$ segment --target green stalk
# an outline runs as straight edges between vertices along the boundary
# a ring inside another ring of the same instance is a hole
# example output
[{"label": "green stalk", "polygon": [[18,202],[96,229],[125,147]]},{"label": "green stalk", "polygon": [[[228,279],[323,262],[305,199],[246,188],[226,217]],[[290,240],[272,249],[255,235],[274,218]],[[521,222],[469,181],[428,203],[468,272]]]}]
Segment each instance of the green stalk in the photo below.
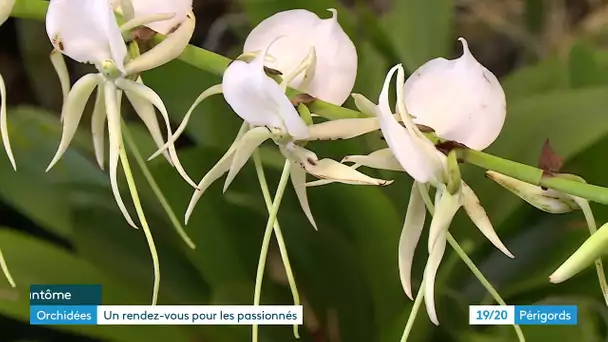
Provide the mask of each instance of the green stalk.
[{"label": "green stalk", "polygon": [[181,224],[170,205],[164,196],[161,190],[150,171],[146,163],[132,137],[127,126],[123,121],[123,127],[122,129],[123,137],[129,149],[133,155],[155,195],[168,216],[174,228],[182,239],[191,249],[195,249],[196,247],[194,243],[185,231],[184,227]]},{"label": "green stalk", "polygon": [[424,278],[417,293],[417,294],[405,328],[402,337],[400,341],[402,342],[406,342],[410,334],[424,297]]},{"label": "green stalk", "polygon": [[[262,245],[260,253],[256,276],[256,280],[254,294],[254,306],[260,305],[261,293],[261,289],[269,246],[274,224],[275,224],[278,212],[284,193],[286,187],[290,177],[291,161],[286,160],[283,170],[272,205],[269,211],[269,217],[265,228]],[[258,325],[255,323],[252,327],[252,342],[258,342]],[[297,333],[297,330],[293,332]]]},{"label": "green stalk", "polygon": [[1,268],[11,287],[15,288],[16,286],[16,284],[14,280],[9,271],[8,267],[1,250],[0,251],[0,268]]},{"label": "green stalk", "polygon": [[121,140],[119,152],[120,152],[120,159],[125,175],[137,214],[144,232],[151,254],[153,264],[154,276],[153,292],[151,305],[156,305],[157,303],[160,283],[160,268],[157,250],[147,220],[143,211],[135,183],[129,163],[127,153]]},{"label": "green stalk", "polygon": [[[608,204],[608,188],[574,182],[569,180],[554,178],[541,178],[542,170],[523,164],[501,158],[477,151],[466,149],[459,149],[458,153],[459,159],[465,162],[485,169],[492,170],[529,183],[542,186],[604,204]],[[178,58],[178,59],[199,69],[221,76],[231,60],[225,57],[189,44]],[[328,119],[336,119],[362,117],[367,117],[363,113],[331,104],[317,99],[307,105],[312,112]],[[38,0],[17,0],[12,12],[13,17],[38,20],[44,20],[48,5],[48,1]],[[158,43],[163,40],[164,36],[157,34],[153,40]],[[292,96],[300,92],[288,88],[288,95]]]},{"label": "green stalk", "polygon": [[[283,236],[277,219],[273,226],[281,256],[288,280],[289,285],[295,305],[300,305],[300,299],[294,275],[292,270]],[[269,215],[272,210],[272,199],[266,179],[260,154],[257,148],[253,155],[253,158],[258,178]],[[297,324],[293,326],[294,332],[294,336],[299,339],[298,326]]]}]

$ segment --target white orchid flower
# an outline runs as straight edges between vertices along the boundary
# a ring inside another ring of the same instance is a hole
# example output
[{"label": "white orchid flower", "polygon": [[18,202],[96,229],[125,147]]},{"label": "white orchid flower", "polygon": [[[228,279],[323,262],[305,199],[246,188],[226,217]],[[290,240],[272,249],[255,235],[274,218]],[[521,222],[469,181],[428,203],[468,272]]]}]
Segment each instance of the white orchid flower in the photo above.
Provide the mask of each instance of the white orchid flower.
[{"label": "white orchid flower", "polygon": [[[244,52],[263,51],[273,42],[268,54],[272,56],[273,60],[266,63],[267,67],[280,71],[283,75],[300,74],[292,79],[288,85],[293,88],[309,94],[324,101],[338,105],[342,105],[351,93],[357,75],[357,53],[353,43],[343,30],[337,19],[337,10],[329,9],[332,13],[332,17],[327,19],[320,19],[315,13],[302,9],[295,9],[277,13],[261,22],[250,32],[244,44]],[[310,47],[314,47],[316,55],[313,71],[308,78],[298,72],[301,62],[308,56]]]},{"label": "white orchid flower", "polygon": [[440,57],[429,61],[414,71],[405,83],[403,90],[405,103],[408,111],[414,118],[414,122],[433,128],[439,137],[458,142],[476,150],[482,150],[488,147],[498,136],[502,129],[506,115],[506,101],[504,92],[495,75],[478,62],[471,53],[465,38],[458,38],[463,47],[463,53],[461,57],[453,60],[447,60]]},{"label": "white orchid flower", "polygon": [[387,185],[392,182],[366,176],[345,165],[330,159],[320,159],[312,152],[296,144],[297,141],[305,141],[319,138],[315,135],[311,135],[306,124],[285,94],[287,79],[280,85],[265,74],[263,62],[267,53],[258,54],[250,63],[239,60],[232,62],[225,72],[222,81],[221,90],[230,107],[244,120],[243,127],[228,151],[200,182],[192,198],[186,214],[186,222],[200,197],[210,184],[228,172],[224,188],[224,192],[258,146],[268,139],[272,139],[279,147],[283,155],[297,167],[291,168],[291,179],[303,209],[313,227],[317,228],[309,207],[305,191],[306,173],[322,179],[330,179],[347,184],[376,185]]},{"label": "white orchid flower", "polygon": [[140,26],[144,26],[156,32],[167,36],[165,40],[144,53],[126,66],[126,73],[130,75],[135,74],[158,67],[178,57],[188,44],[194,32],[196,20],[192,8],[192,0],[110,0],[113,9],[124,16],[127,22],[121,26],[121,31],[124,33]]},{"label": "white orchid flower", "polygon": [[[411,270],[415,247],[418,243],[426,216],[425,201],[429,201],[428,186],[436,187],[434,216],[431,222],[428,244],[429,257],[424,272],[424,281],[425,305],[431,321],[435,324],[439,324],[434,303],[434,282],[439,265],[445,251],[447,231],[454,216],[460,207],[463,207],[473,222],[486,238],[511,259],[513,256],[499,239],[486,213],[472,189],[462,181],[456,192],[452,194],[447,188],[449,173],[447,157],[436,149],[433,143],[421,132],[408,113],[406,107],[404,87],[405,81],[404,70],[400,64],[390,70],[385,80],[377,106],[359,94],[353,94],[360,111],[377,116],[381,130],[389,147],[366,156],[349,156],[344,158],[343,162],[354,162],[353,168],[364,166],[380,169],[406,172],[415,179],[399,243],[399,260],[400,276],[404,291],[410,299],[413,299],[411,288]],[[397,72],[397,99],[396,110],[398,118],[393,115],[389,105],[388,93],[391,79]],[[399,122],[398,117],[403,123],[403,127]]]},{"label": "white orchid flower", "polygon": [[[6,100],[7,92],[5,83],[3,78],[1,74],[0,75],[0,122],[0,133],[5,150],[8,157],[14,170],[16,170],[16,164],[11,147],[8,133],[7,116],[7,105]],[[15,2],[15,0],[4,0],[0,2],[0,26],[7,20],[11,12]]]},{"label": "white orchid flower", "polygon": [[94,89],[97,88],[96,103],[92,120],[92,131],[96,157],[102,169],[104,160],[103,137],[105,120],[108,120],[110,178],[113,192],[120,209],[130,226],[136,227],[121,199],[116,172],[119,160],[119,150],[122,145],[120,107],[120,98],[123,91],[147,126],[153,138],[159,146],[167,146],[168,152],[167,156],[178,171],[193,187],[197,186],[188,176],[178,160],[176,151],[172,141],[165,145],[156,117],[154,106],[159,110],[165,122],[168,136],[172,134],[167,111],[160,97],[152,90],[141,83],[129,79],[130,74],[126,72],[131,61],[127,61],[127,50],[108,0],[53,0],[49,5],[46,20],[46,30],[52,44],[57,51],[79,62],[94,64],[100,73],[86,75],[77,81],[67,95],[62,110],[63,132],[57,153],[49,164],[47,171],[51,169],[59,160],[68,147],[75,133],[86,104]]}]

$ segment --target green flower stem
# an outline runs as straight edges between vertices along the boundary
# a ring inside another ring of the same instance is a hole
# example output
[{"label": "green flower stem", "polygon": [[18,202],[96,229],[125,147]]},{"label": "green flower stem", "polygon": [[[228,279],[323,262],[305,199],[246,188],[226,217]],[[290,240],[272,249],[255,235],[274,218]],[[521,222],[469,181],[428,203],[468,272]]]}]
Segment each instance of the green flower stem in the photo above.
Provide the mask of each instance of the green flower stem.
[{"label": "green flower stem", "polygon": [[[501,305],[507,305],[506,303],[483,274],[477,267],[474,262],[470,259],[468,255],[454,238],[448,230],[447,235],[447,240],[450,245],[484,287],[488,291],[495,301]],[[520,342],[525,342],[525,338],[521,329],[518,324],[513,326]],[[427,209],[431,216],[433,215],[434,211],[434,204],[425,202]]]},{"label": "green flower stem", "polygon": [[[608,204],[608,188],[574,182],[569,180],[554,178],[541,178],[542,170],[523,164],[504,159],[477,151],[466,149],[459,149],[458,153],[459,159],[464,162],[501,173],[532,184],[539,185],[604,204]],[[231,60],[218,54],[194,46],[189,44],[178,58],[188,64],[216,75],[222,75]],[[362,117],[367,117],[363,113],[324,102],[320,100],[316,100],[307,105],[312,112],[328,119],[336,119]],[[49,2],[41,0],[17,0],[12,12],[12,17],[40,20],[44,20]],[[164,36],[157,34],[154,38],[155,43],[163,40]],[[289,88],[287,93],[291,97],[299,92]]]},{"label": "green flower stem", "polygon": [[[291,161],[286,160],[283,170],[272,205],[269,211],[269,217],[265,228],[263,240],[258,264],[254,294],[254,306],[260,305],[262,280],[263,280],[264,272],[270,241],[280,205],[284,194],[285,189],[290,178]],[[255,323],[252,327],[252,342],[258,342],[258,327]],[[297,329],[294,329],[294,333],[297,333]]]},{"label": "green flower stem", "polygon": [[[277,219],[273,225],[283,264],[284,265],[289,285],[295,305],[300,305],[300,299],[294,275],[291,267],[285,242]],[[261,157],[258,149],[257,148],[253,155],[254,164],[255,164],[256,171],[267,209],[269,213],[272,211],[272,200],[264,171]],[[294,325],[294,336],[299,339],[298,325]]]},{"label": "green flower stem", "polygon": [[138,165],[142,171],[151,188],[168,216],[173,226],[179,235],[183,240],[191,249],[195,249],[196,247],[194,243],[185,231],[184,227],[181,224],[170,205],[164,196],[161,189],[156,182],[132,137],[126,124],[123,123],[123,127],[122,129],[123,137],[130,151],[133,155]]},{"label": "green flower stem", "polygon": [[12,288],[16,287],[16,284],[9,270],[6,262],[3,255],[1,249],[0,252],[0,268],[4,274]]},{"label": "green flower stem", "polygon": [[160,268],[158,256],[154,240],[153,238],[141,204],[135,183],[129,163],[127,153],[121,140],[120,149],[120,161],[124,171],[127,182],[133,201],[136,211],[145,235],[150,251],[153,263],[154,279],[152,301],[151,305],[156,305],[157,303],[160,283]]},{"label": "green flower stem", "polygon": [[417,294],[409,316],[400,342],[406,342],[411,332],[424,297],[424,278],[417,293]]}]

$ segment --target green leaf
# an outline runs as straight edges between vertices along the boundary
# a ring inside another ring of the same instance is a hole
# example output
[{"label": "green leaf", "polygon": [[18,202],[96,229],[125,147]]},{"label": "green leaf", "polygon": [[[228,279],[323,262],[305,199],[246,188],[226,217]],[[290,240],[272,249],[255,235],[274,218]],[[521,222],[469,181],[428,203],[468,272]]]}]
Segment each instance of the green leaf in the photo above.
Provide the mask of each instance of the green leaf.
[{"label": "green leaf", "polygon": [[403,61],[406,70],[411,72],[432,58],[441,57],[449,57],[451,48],[454,44],[452,35],[453,23],[453,0],[437,0],[433,1],[423,0],[401,0],[394,2],[394,7],[388,14],[386,19],[382,20],[386,32],[391,35],[392,40]]},{"label": "green leaf", "polygon": [[583,41],[577,41],[571,48],[569,57],[569,65],[570,87],[573,88],[581,88],[595,86],[606,85],[608,82],[608,70],[597,61],[597,49],[590,44]]}]

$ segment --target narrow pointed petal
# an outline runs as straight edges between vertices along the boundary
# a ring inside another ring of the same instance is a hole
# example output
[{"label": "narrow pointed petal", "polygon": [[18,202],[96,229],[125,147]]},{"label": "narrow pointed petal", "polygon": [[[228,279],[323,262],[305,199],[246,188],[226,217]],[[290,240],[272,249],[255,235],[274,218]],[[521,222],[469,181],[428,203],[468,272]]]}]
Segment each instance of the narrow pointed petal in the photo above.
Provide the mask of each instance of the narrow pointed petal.
[{"label": "narrow pointed petal", "polygon": [[95,156],[98,164],[103,171],[104,168],[104,141],[106,118],[107,117],[106,112],[105,104],[104,87],[100,86],[97,89],[96,99],[91,120],[91,129]]},{"label": "narrow pointed petal", "polygon": [[249,125],[247,123],[243,123],[232,144],[224,155],[203,178],[199,183],[197,188],[194,193],[185,214],[185,223],[187,224],[197,202],[209,186],[227,172],[230,168],[234,154],[239,143],[249,129]]},{"label": "narrow pointed petal", "polygon": [[428,242],[428,252],[432,253],[435,244],[438,243],[441,237],[445,240],[445,235],[449,228],[453,218],[456,213],[461,206],[460,199],[462,195],[458,194],[452,195],[447,191],[442,191],[439,200],[436,202],[434,214],[430,228]]},{"label": "narrow pointed petal", "polygon": [[109,1],[89,0],[74,1],[70,0],[52,0],[49,5],[46,17],[46,29],[50,40],[55,49],[75,60],[84,63],[98,64],[106,60],[114,61],[118,70],[124,73],[124,60],[127,55],[127,49],[119,29]]},{"label": "narrow pointed petal", "polygon": [[120,26],[120,31],[124,34],[140,26],[145,26],[145,25],[159,21],[171,19],[175,17],[175,13],[154,13],[147,15],[143,16],[133,17]]},{"label": "narrow pointed petal", "polygon": [[76,131],[87,102],[93,91],[102,79],[99,74],[87,74],[77,81],[74,85],[68,96],[66,101],[63,105],[61,117],[63,117],[63,131],[61,140],[57,152],[47,168],[47,172],[52,168],[61,157],[68,147]]},{"label": "narrow pointed petal", "polygon": [[401,282],[405,293],[412,300],[414,300],[411,288],[411,270],[416,247],[418,243],[424,225],[426,214],[426,208],[416,182],[414,182],[412,188],[403,226],[399,241],[399,270]]},{"label": "narrow pointed petal", "polygon": [[16,171],[16,164],[10,143],[8,132],[7,119],[7,115],[6,98],[7,92],[4,80],[1,74],[0,76],[0,129],[0,133],[5,150],[8,157],[14,170]]},{"label": "narrow pointed petal", "polygon": [[188,44],[193,34],[196,22],[194,14],[190,11],[186,15],[186,20],[182,22],[176,30],[168,36],[160,43],[128,63],[125,67],[127,74],[131,75],[140,73],[144,71],[150,70],[163,65],[177,58],[183,51]]},{"label": "narrow pointed petal", "polygon": [[568,195],[552,190],[543,190],[542,188],[493,171],[487,171],[486,176],[538,209],[550,213],[558,214],[570,212],[579,208],[575,201]]},{"label": "narrow pointed petal", "polygon": [[375,118],[351,118],[327,121],[309,126],[309,137],[305,140],[330,140],[349,139],[375,131],[380,129],[379,121]]},{"label": "narrow pointed petal", "polygon": [[[62,53],[54,48],[50,55],[50,59],[56,73],[57,73],[62,91],[63,99],[64,103],[66,101],[70,90],[70,81],[69,74],[65,60]],[[61,117],[60,120],[63,121],[63,117]]]},{"label": "narrow pointed petal", "polygon": [[330,179],[340,183],[356,185],[365,185],[386,186],[392,184],[393,180],[385,180],[373,178],[355,170],[352,168],[331,159],[322,159],[315,161],[307,161],[304,163],[304,167],[307,172],[316,177],[322,179]]},{"label": "narrow pointed petal", "polygon": [[[165,122],[167,129],[167,136],[169,137],[172,135],[169,117],[165,106],[161,98],[151,89],[143,84],[138,83],[124,78],[120,78],[115,81],[117,86],[125,91],[131,92],[139,96],[153,104],[159,111]],[[177,152],[173,143],[168,145],[169,154],[174,166],[183,179],[187,181],[192,186],[196,188],[196,184],[187,174],[177,156]]]},{"label": "narrow pointed petal", "polygon": [[156,158],[158,155],[168,148],[169,144],[174,143],[181,135],[185,130],[189,121],[191,116],[198,105],[204,100],[209,97],[213,95],[222,94],[222,84],[218,84],[208,88],[199,95],[195,101],[190,107],[177,130],[173,134],[171,138],[162,147],[149,157],[148,161],[149,160]]},{"label": "narrow pointed petal", "polygon": [[493,227],[491,222],[488,217],[478,198],[472,189],[462,181],[462,204],[466,212],[475,225],[488,240],[498,249],[510,258],[514,258],[513,254],[507,249],[498,236]]},{"label": "narrow pointed petal", "polygon": [[[134,93],[129,91],[125,91],[125,94],[136,112],[147,128],[157,147],[161,148],[165,145],[158,121],[155,109],[151,102]],[[171,158],[166,150],[163,154],[172,166]],[[140,76],[137,81],[137,83],[144,84]]]},{"label": "narrow pointed petal", "polygon": [[350,162],[358,164],[364,166],[376,169],[395,171],[404,171],[401,165],[395,157],[390,148],[385,148],[373,152],[368,155],[357,155],[347,156],[343,158],[342,163]]},{"label": "narrow pointed petal", "polygon": [[0,2],[0,25],[1,25],[7,20],[10,15],[14,5],[15,1],[16,0],[3,0],[1,1]]},{"label": "narrow pointed petal", "polygon": [[104,84],[104,89],[105,105],[107,112],[109,139],[109,167],[111,187],[118,206],[128,224],[137,229],[139,229],[132,219],[122,199],[118,184],[117,170],[119,161],[119,154],[122,144],[120,115],[118,106],[117,91],[116,87],[112,82],[106,81]]},{"label": "narrow pointed petal", "polygon": [[603,255],[608,248],[608,222],[601,227],[582,244],[569,258],[550,275],[549,280],[552,283],[560,283],[569,279],[585,268],[593,264],[595,260]]},{"label": "narrow pointed petal", "polygon": [[437,272],[442,259],[445,252],[446,244],[447,231],[443,231],[437,238],[437,242],[434,246],[429,256],[427,263],[425,267],[423,279],[424,279],[424,296],[426,309],[430,319],[435,325],[439,325],[438,319],[435,306],[435,297],[434,288]]},{"label": "narrow pointed petal", "polygon": [[311,211],[307,195],[306,186],[306,172],[297,162],[292,162],[293,164],[290,170],[290,175],[292,183],[301,207],[307,218],[315,230],[319,230],[317,226]]},{"label": "narrow pointed petal", "polygon": [[151,23],[147,26],[153,30],[164,35],[169,35],[173,33],[179,25],[187,19],[187,15],[192,9],[193,0],[173,0],[169,1],[165,0],[130,0],[134,9],[134,17],[149,16],[147,15],[158,13],[173,13],[174,17],[169,20],[165,20]]},{"label": "narrow pointed petal", "polygon": [[265,141],[271,138],[273,134],[265,127],[257,127],[250,130],[246,133],[243,136],[236,147],[234,155],[224,186],[223,191],[225,192],[238,173],[246,163],[257,148]]}]

